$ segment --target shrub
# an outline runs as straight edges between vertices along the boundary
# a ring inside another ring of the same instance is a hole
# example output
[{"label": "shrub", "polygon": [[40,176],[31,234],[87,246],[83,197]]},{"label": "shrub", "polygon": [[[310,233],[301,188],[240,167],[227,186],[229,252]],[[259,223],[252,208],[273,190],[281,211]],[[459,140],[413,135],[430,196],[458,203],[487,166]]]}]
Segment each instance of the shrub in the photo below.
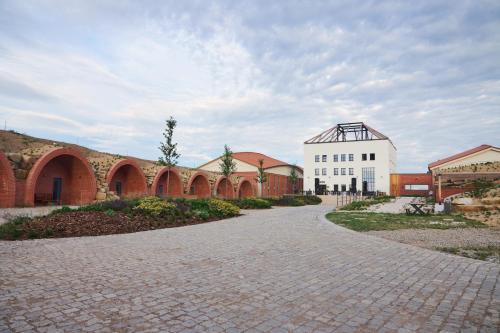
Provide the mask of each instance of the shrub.
[{"label": "shrub", "polygon": [[110,209],[109,209],[104,212],[107,216],[113,217],[114,215],[115,217],[116,212],[114,210]]},{"label": "shrub", "polygon": [[139,199],[138,204],[134,208],[134,210],[142,212],[149,215],[158,216],[162,216],[171,215],[175,212],[176,208],[175,204],[171,203],[165,201],[160,198],[154,196],[150,196]]},{"label": "shrub", "polygon": [[258,198],[243,198],[239,199],[235,199],[225,200],[237,206],[242,209],[266,209],[271,208],[271,203],[270,201]]},{"label": "shrub", "polygon": [[210,218],[210,214],[207,210],[197,209],[192,211],[194,216],[199,218],[203,220],[206,220]]},{"label": "shrub", "polygon": [[240,210],[239,207],[233,204],[223,200],[217,199],[209,199],[208,201],[209,213],[212,215],[220,217],[228,217],[235,216],[239,215]]},{"label": "shrub", "polygon": [[283,197],[275,198],[265,198],[272,203],[272,205],[281,206],[303,206],[306,204],[304,200],[300,197],[296,196],[281,196]]},{"label": "shrub", "polygon": [[298,198],[302,199],[305,203],[307,205],[317,205],[322,203],[322,199],[319,197],[315,195],[306,195],[304,196],[298,196]]},{"label": "shrub", "polygon": [[1,225],[0,226],[0,239],[6,239],[13,240],[18,239],[22,235],[23,231],[24,225],[30,222],[32,218],[26,215],[19,216],[11,216],[7,217],[7,222]]}]

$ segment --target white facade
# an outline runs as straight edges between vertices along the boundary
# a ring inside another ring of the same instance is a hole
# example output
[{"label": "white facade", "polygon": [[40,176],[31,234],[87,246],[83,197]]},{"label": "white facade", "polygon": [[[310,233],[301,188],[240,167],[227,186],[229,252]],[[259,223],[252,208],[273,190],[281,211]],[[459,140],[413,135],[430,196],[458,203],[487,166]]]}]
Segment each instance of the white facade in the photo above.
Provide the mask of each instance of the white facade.
[{"label": "white facade", "polygon": [[[348,141],[311,143],[304,143],[304,191],[310,191],[315,192],[315,179],[319,178],[319,185],[326,185],[326,191],[349,191],[354,177],[357,191],[363,191],[363,181],[366,190],[372,192],[376,191],[390,193],[390,174],[396,172],[396,150],[392,143],[389,139],[376,139],[372,140]],[[334,160],[337,155],[337,161]]]}]

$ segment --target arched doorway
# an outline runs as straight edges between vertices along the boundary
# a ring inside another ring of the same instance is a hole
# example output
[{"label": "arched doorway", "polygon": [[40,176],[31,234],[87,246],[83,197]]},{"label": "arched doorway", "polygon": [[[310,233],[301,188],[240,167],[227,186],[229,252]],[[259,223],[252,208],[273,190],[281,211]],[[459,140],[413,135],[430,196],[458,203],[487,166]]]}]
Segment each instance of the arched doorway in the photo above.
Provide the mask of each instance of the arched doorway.
[{"label": "arched doorway", "polygon": [[244,179],[244,180],[241,181],[238,188],[238,194],[239,198],[243,198],[250,197],[254,196],[254,193],[252,185],[249,180]]},{"label": "arched doorway", "polygon": [[26,180],[25,201],[25,206],[58,204],[61,205],[79,205],[88,203],[94,201],[97,189],[94,173],[85,157],[77,150],[70,148],[58,148],[47,153],[38,159],[33,166]]},{"label": "arched doorway", "polygon": [[141,196],[147,193],[147,184],[145,175],[139,165],[134,160],[126,159],[118,162],[109,170],[106,179],[110,191],[114,192],[118,197],[130,197]]},{"label": "arched doorway", "polygon": [[4,153],[0,151],[0,208],[14,207],[15,203],[15,178],[10,163]]},{"label": "arched doorway", "polygon": [[226,177],[224,176],[220,176],[215,185],[216,192],[216,196],[223,198],[233,198],[234,196],[234,190],[232,182]]},{"label": "arched doorway", "polygon": [[189,192],[190,195],[194,195],[198,197],[199,198],[207,198],[211,196],[210,189],[210,185],[208,179],[203,173],[200,172],[196,172],[191,178],[188,184]]},{"label": "arched doorway", "polygon": [[163,197],[164,196],[169,196],[178,197],[182,196],[182,185],[181,176],[177,169],[165,167],[158,171],[153,182],[151,190],[151,194]]}]

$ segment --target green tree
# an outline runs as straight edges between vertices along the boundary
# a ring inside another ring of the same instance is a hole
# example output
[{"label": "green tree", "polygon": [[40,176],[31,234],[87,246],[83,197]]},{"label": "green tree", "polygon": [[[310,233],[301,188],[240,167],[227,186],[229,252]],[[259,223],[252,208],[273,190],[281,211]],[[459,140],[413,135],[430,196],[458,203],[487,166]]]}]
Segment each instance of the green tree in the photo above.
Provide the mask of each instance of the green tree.
[{"label": "green tree", "polygon": [[227,186],[228,188],[229,178],[236,170],[237,169],[236,164],[233,159],[233,153],[228,145],[224,145],[224,152],[221,158],[221,162],[219,165],[221,173],[226,177],[226,197],[228,192]]},{"label": "green tree", "polygon": [[160,156],[158,160],[158,164],[164,166],[168,168],[167,178],[167,182],[166,195],[168,196],[170,177],[171,169],[177,165],[177,161],[180,155],[177,151],[177,143],[173,143],[173,136],[174,130],[177,124],[177,122],[172,116],[166,120],[166,126],[163,135],[165,139],[165,142],[161,142],[159,148],[163,156]]},{"label": "green tree", "polygon": [[260,194],[262,197],[262,187],[265,182],[267,182],[267,177],[264,171],[264,166],[263,168],[264,161],[263,159],[259,159],[258,163],[259,163],[258,171],[257,172],[257,176],[256,180],[259,185],[260,190]]},{"label": "green tree", "polygon": [[296,191],[296,184],[298,180],[297,167],[294,163],[291,167],[290,176],[289,174],[289,179],[292,185],[292,191],[295,195]]}]

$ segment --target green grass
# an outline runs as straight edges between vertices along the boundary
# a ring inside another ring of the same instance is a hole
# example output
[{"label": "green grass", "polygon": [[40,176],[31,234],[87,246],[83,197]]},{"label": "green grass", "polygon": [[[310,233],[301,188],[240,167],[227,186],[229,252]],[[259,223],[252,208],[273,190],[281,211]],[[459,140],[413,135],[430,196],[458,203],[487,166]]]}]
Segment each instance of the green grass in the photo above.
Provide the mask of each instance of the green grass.
[{"label": "green grass", "polygon": [[500,246],[494,245],[490,245],[483,247],[439,247],[435,248],[436,250],[466,257],[481,260],[485,260],[492,257],[500,258]]},{"label": "green grass", "polygon": [[365,210],[368,207],[372,205],[389,202],[395,197],[392,196],[380,196],[369,199],[357,201],[352,202],[340,208],[340,210],[351,211]]},{"label": "green grass", "polygon": [[466,218],[461,215],[416,215],[394,214],[363,212],[332,212],[326,215],[327,219],[337,224],[356,231],[388,230],[409,229],[444,229],[474,227],[487,227],[483,223]]}]

